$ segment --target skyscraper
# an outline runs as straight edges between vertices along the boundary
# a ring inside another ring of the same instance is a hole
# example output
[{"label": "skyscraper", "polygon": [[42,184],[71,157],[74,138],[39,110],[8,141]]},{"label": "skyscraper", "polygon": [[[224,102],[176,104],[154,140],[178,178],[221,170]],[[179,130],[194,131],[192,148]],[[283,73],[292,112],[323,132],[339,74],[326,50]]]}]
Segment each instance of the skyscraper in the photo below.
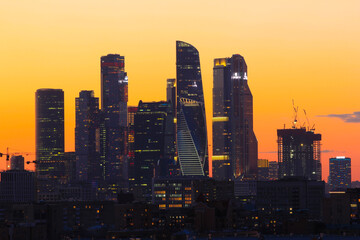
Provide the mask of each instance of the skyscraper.
[{"label": "skyscraper", "polygon": [[94,97],[94,91],[81,91],[78,98],[76,98],[76,117],[75,140],[76,164],[76,175],[78,180],[83,181],[99,181],[101,172],[100,169],[100,136],[99,113],[99,99]]},{"label": "skyscraper", "polygon": [[128,139],[127,143],[128,157],[128,171],[129,187],[129,191],[133,193],[135,182],[135,162],[134,141],[135,143],[134,137],[135,139],[134,123],[135,115],[137,111],[138,107],[130,106],[128,108]]},{"label": "skyscraper", "polygon": [[64,92],[60,89],[38,89],[36,92],[36,162],[37,160],[36,171],[38,177],[47,179],[60,180],[63,176],[65,166],[62,159],[64,154]]},{"label": "skyscraper", "polygon": [[126,158],[127,120],[128,85],[128,79],[127,74],[124,70],[124,57],[117,54],[109,54],[109,55],[101,57],[101,111],[102,115],[101,132],[101,162],[103,179],[106,183],[108,189],[114,194],[121,189],[126,188],[127,182],[126,176],[127,167]]},{"label": "skyscraper", "polygon": [[176,107],[176,79],[167,79],[167,101],[172,103],[172,106],[175,111]]},{"label": "skyscraper", "polygon": [[176,60],[177,80],[176,84],[177,96],[177,146],[178,158],[182,175],[187,176],[199,176],[208,175],[207,148],[207,132],[206,125],[205,108],[201,75],[199,53],[196,48],[189,44],[181,41],[176,41]]},{"label": "skyscraper", "polygon": [[214,60],[213,77],[214,77],[213,98],[213,161],[219,162],[213,166],[217,166],[222,169],[214,169],[214,172],[221,172],[221,176],[217,176],[222,179],[246,178],[255,176],[257,172],[258,150],[256,137],[253,130],[253,100],[251,92],[248,85],[247,65],[244,59],[241,55],[236,54],[229,58],[220,58]]},{"label": "skyscraper", "polygon": [[135,115],[134,125],[135,139],[134,145],[135,159],[135,185],[137,198],[146,201],[151,202],[152,186],[152,179],[156,177],[169,175],[169,167],[172,163],[174,158],[174,136],[172,104],[169,102],[151,102],[147,103],[140,100],[137,113]]},{"label": "skyscraper", "polygon": [[278,140],[278,153],[279,175],[279,179],[289,176],[296,176],[303,177],[310,180],[316,180],[321,181],[321,174],[320,151],[321,134],[316,134],[312,131],[308,131],[304,128],[294,128],[290,129],[281,129],[277,130]]},{"label": "skyscraper", "polygon": [[331,158],[329,160],[329,177],[330,191],[342,190],[343,191],[351,187],[351,158],[349,158],[342,156],[337,156],[339,157]]}]

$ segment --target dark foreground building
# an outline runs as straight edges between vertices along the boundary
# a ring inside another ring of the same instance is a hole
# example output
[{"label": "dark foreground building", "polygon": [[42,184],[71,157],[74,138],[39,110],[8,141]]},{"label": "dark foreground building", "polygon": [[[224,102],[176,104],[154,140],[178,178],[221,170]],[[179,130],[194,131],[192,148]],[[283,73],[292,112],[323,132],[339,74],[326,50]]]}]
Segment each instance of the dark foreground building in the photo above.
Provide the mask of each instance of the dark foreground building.
[{"label": "dark foreground building", "polygon": [[220,201],[228,201],[234,198],[234,181],[219,181],[206,177],[191,177],[169,177],[155,178],[153,184],[153,203],[161,209],[177,209],[180,211],[184,208],[189,208],[200,198],[203,202]]},{"label": "dark foreground building", "polygon": [[15,203],[27,203],[36,201],[36,180],[35,173],[23,169],[21,170],[11,170],[5,171],[0,173],[0,202]]},{"label": "dark foreground building", "polygon": [[275,181],[258,181],[257,186],[256,207],[263,215],[267,215],[269,216],[278,214],[289,215],[294,215],[304,210],[309,219],[316,219],[320,220],[322,215],[322,204],[325,194],[325,185],[324,181],[318,181],[308,180],[304,178],[290,177]]},{"label": "dark foreground building", "polygon": [[222,179],[247,178],[252,177],[254,180],[257,172],[257,157],[258,153],[257,140],[253,128],[253,98],[248,83],[247,66],[244,58],[240,55],[236,54],[229,58],[214,59],[213,78],[214,82],[213,93],[213,159],[216,163],[213,165],[218,168],[213,170],[215,179]]}]

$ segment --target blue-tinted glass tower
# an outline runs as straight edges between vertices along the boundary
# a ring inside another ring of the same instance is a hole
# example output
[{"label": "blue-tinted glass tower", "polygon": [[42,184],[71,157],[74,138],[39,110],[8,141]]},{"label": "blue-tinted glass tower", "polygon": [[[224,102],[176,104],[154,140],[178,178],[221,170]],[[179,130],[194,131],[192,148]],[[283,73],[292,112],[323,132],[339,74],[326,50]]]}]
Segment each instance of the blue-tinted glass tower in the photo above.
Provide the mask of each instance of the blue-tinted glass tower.
[{"label": "blue-tinted glass tower", "polygon": [[177,77],[176,81],[177,95],[177,146],[178,158],[182,175],[187,176],[201,176],[208,175],[207,148],[207,134],[204,99],[201,74],[200,65],[199,53],[196,48],[189,44],[181,41],[176,41],[176,61]]},{"label": "blue-tinted glass tower", "polygon": [[351,158],[343,157],[344,156],[339,156],[335,158],[330,158],[329,163],[329,177],[330,191],[334,191],[338,190],[343,191],[351,187]]}]

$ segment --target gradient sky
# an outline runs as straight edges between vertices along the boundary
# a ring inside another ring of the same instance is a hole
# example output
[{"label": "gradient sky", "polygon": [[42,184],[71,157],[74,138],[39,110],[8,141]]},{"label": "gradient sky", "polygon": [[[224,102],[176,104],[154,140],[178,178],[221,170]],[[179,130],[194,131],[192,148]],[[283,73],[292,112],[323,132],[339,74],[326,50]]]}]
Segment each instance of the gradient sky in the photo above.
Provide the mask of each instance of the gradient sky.
[{"label": "gradient sky", "polygon": [[245,57],[248,67],[249,84],[254,97],[254,125],[259,144],[259,158],[277,159],[276,128],[290,127],[293,116],[292,98],[299,107],[299,122],[306,122],[302,109],[306,109],[310,121],[323,136],[322,147],[323,178],[327,179],[329,157],[344,155],[352,158],[353,180],[360,180],[360,103],[359,99],[360,83],[360,0],[340,1],[336,0],[300,1],[276,0],[247,1],[233,0],[226,1],[200,0],[151,0],[126,1],[122,0],[75,0],[49,1],[43,0],[21,1],[0,1],[0,152],[5,152],[7,146],[11,152],[28,153],[26,160],[35,160],[35,91],[39,88],[62,88],[65,93],[65,135],[67,151],[74,151],[75,100],[80,90],[95,90],[96,97],[100,95],[100,57],[109,53],[117,53],[125,56],[125,67],[129,77],[129,105],[137,105],[138,101],[156,101],[165,99],[166,78],[175,78],[175,40],[182,40],[190,43],[199,49],[208,120],[212,113],[212,67],[214,58],[227,57],[237,53]]}]

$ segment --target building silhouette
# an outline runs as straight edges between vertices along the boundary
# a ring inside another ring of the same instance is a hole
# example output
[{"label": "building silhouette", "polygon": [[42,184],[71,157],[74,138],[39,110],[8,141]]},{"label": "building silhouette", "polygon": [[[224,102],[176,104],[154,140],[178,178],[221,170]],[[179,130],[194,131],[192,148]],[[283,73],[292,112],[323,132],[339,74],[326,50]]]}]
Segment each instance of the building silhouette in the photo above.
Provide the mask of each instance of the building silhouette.
[{"label": "building silhouette", "polygon": [[329,177],[330,191],[334,191],[338,190],[343,191],[351,187],[351,158],[349,158],[342,156],[337,156],[339,157],[331,158],[329,160]]},{"label": "building silhouette", "polygon": [[257,172],[258,149],[256,137],[253,130],[253,99],[248,84],[247,64],[241,55],[236,54],[229,58],[220,58],[214,60],[213,77],[214,82],[213,93],[213,156],[214,166],[220,169],[212,170],[218,173],[217,179],[251,178],[254,180]]},{"label": "building silhouette", "polygon": [[292,215],[302,211],[306,211],[310,219],[321,219],[323,200],[325,193],[325,182],[321,181],[307,180],[301,177],[288,177],[274,181],[258,181],[257,184],[256,207],[259,211],[259,215],[269,215],[274,218],[279,214],[288,215]]},{"label": "building silhouette", "polygon": [[106,186],[104,186],[112,196],[113,195],[122,190],[126,189],[127,181],[126,177],[127,167],[127,163],[126,159],[127,155],[126,143],[127,137],[127,113],[128,91],[128,79],[126,71],[125,73],[124,57],[117,54],[109,54],[109,55],[101,57],[101,137],[101,166],[102,176]]},{"label": "building silhouette", "polygon": [[144,201],[151,202],[152,196],[152,180],[156,177],[169,175],[169,165],[173,164],[174,154],[174,138],[173,117],[172,106],[171,102],[144,102],[140,101],[139,103],[138,110],[135,115],[134,124],[135,139],[134,146],[135,159],[134,163],[135,175],[135,189],[134,191],[136,199]]},{"label": "building silhouette", "polygon": [[76,117],[75,140],[76,166],[76,176],[78,181],[99,182],[101,174],[100,167],[100,135],[99,112],[99,99],[94,96],[94,91],[81,91],[78,98],[76,98]]},{"label": "building silhouette", "polygon": [[38,177],[50,180],[60,181],[64,177],[63,174],[65,166],[62,159],[64,154],[64,92],[60,89],[38,89],[36,92],[36,163],[36,172]]},{"label": "building silhouette", "polygon": [[278,140],[278,153],[279,175],[279,179],[290,176],[304,177],[305,179],[321,181],[320,145],[321,138],[321,134],[316,134],[312,131],[308,131],[304,128],[297,129],[293,128],[291,129],[281,129],[277,130]]},{"label": "building silhouette", "polygon": [[200,64],[199,53],[196,48],[189,44],[181,41],[176,41],[176,62],[177,78],[176,82],[177,100],[177,135],[176,140],[179,163],[182,175],[187,176],[201,176],[208,175],[207,146],[207,135],[205,109]]}]

